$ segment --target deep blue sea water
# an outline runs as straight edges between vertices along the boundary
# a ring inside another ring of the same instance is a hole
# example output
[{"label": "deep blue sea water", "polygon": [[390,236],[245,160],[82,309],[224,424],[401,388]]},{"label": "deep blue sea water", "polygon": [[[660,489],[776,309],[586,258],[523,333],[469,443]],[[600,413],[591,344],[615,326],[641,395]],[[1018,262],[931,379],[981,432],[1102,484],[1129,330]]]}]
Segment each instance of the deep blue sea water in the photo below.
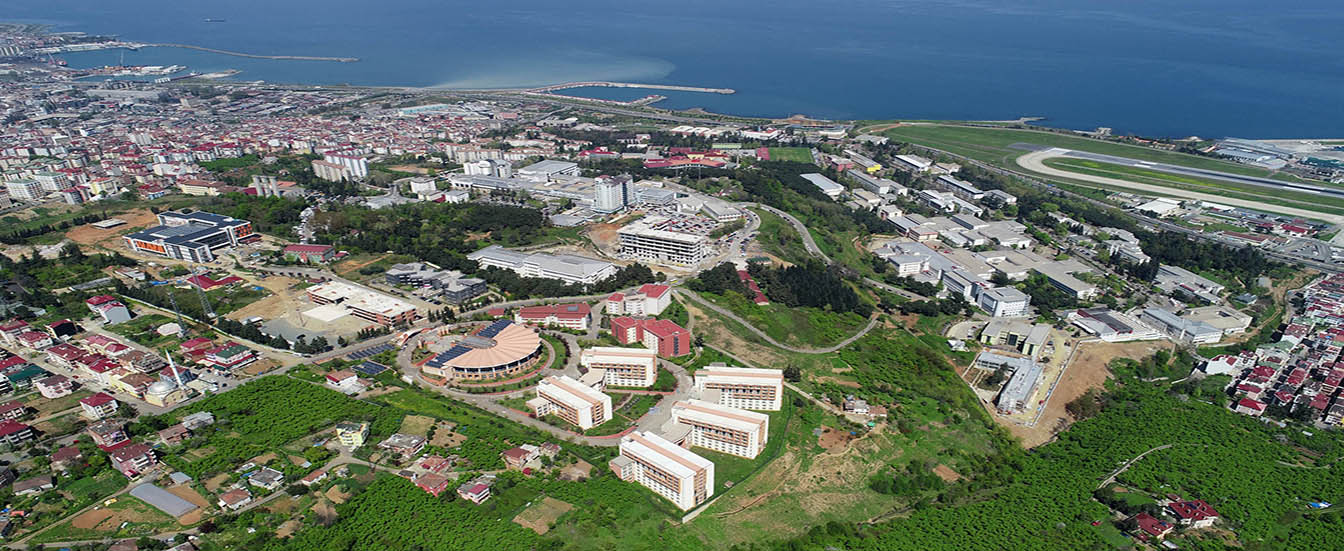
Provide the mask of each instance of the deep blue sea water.
[{"label": "deep blue sea water", "polygon": [[[1169,136],[1344,137],[1344,5],[1337,0],[1300,0],[1284,3],[1243,0],[857,0],[812,1],[682,0],[675,2],[581,1],[237,0],[228,1],[96,0],[5,0],[0,20],[51,23],[56,30],[114,34],[133,41],[186,43],[252,53],[360,57],[359,63],[255,60],[179,49],[157,48],[125,53],[127,64],[184,64],[197,71],[239,68],[238,80],[335,84],[483,87],[524,86],[582,80],[612,80],[735,88],[737,95],[656,92],[670,97],[659,106],[762,116],[806,115],[828,118],[1007,119],[1044,115],[1046,124],[1071,128],[1114,127],[1117,131]],[[118,63],[120,50],[63,55],[75,67]],[[599,88],[588,95],[627,99],[655,92]],[[226,23],[205,23],[204,18],[224,18]]]}]

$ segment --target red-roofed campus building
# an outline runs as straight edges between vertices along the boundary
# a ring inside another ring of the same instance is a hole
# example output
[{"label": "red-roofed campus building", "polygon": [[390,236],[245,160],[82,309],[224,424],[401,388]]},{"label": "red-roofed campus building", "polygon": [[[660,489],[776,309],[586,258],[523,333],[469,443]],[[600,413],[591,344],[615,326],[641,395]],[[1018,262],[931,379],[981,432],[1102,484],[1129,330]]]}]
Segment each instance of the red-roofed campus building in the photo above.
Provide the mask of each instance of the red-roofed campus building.
[{"label": "red-roofed campus building", "polygon": [[675,357],[691,353],[692,345],[692,334],[672,321],[655,319],[639,320],[627,317],[611,319],[611,332],[620,344],[643,343],[647,348],[657,351],[659,356],[666,358]]},{"label": "red-roofed campus building", "polygon": [[555,326],[582,331],[586,331],[591,323],[591,310],[589,305],[585,303],[571,303],[564,304],[521,307],[515,315],[515,321],[519,323],[526,323],[544,326]]}]

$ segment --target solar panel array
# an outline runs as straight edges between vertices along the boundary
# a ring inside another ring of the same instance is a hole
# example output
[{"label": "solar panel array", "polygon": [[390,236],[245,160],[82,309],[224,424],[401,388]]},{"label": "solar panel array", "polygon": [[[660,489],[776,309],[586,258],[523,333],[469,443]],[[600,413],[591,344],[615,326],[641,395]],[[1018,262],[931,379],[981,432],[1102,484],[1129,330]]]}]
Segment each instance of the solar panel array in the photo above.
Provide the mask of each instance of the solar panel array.
[{"label": "solar panel array", "polygon": [[365,361],[354,369],[355,371],[368,376],[374,376],[388,369],[388,367],[373,361]]},{"label": "solar panel array", "polygon": [[456,345],[448,350],[439,354],[426,364],[436,368],[440,368],[446,363],[473,349],[460,345]]},{"label": "solar panel array", "polygon": [[499,334],[504,329],[513,323],[512,320],[502,319],[494,322],[476,334],[480,336],[489,338],[493,338]]},{"label": "solar panel array", "polygon": [[383,344],[367,348],[349,354],[345,357],[350,360],[358,360],[378,354],[385,351],[391,350],[395,347],[391,344]]}]

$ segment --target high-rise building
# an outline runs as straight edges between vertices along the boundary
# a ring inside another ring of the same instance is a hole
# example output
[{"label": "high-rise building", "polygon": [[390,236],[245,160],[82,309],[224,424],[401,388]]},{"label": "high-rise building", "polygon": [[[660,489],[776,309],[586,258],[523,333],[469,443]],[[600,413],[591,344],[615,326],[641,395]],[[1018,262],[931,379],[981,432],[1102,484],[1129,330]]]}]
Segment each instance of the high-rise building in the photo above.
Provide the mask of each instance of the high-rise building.
[{"label": "high-rise building", "polygon": [[707,257],[708,241],[706,236],[675,231],[677,225],[667,218],[654,216],[641,219],[625,226],[618,230],[620,252],[623,256],[653,263],[692,266],[697,265]]},{"label": "high-rise building", "polygon": [[704,502],[713,494],[715,464],[651,432],[635,432],[622,437],[620,444],[620,455],[610,461],[609,466],[622,481],[637,482],[669,500],[682,510],[688,510]]},{"label": "high-rise building", "polygon": [[718,395],[717,402],[722,405],[744,409],[778,411],[781,407],[783,388],[783,370],[731,367],[712,364],[694,373],[695,390],[704,398]]},{"label": "high-rise building", "polygon": [[687,438],[690,445],[746,458],[753,459],[763,450],[768,441],[769,419],[767,415],[705,401],[693,399],[674,403],[671,411],[672,421],[690,428]]},{"label": "high-rise building", "polygon": [[34,201],[38,201],[45,194],[40,184],[35,180],[27,179],[6,182],[6,189],[13,200]]},{"label": "high-rise building", "polygon": [[553,414],[583,430],[589,429],[602,424],[611,419],[612,406],[610,397],[567,376],[546,377],[536,387],[537,397],[527,402],[538,418]]},{"label": "high-rise building", "polygon": [[605,369],[603,381],[607,385],[625,387],[648,387],[653,385],[657,376],[657,351],[645,348],[605,347],[595,347],[581,351],[580,364],[589,369]]}]

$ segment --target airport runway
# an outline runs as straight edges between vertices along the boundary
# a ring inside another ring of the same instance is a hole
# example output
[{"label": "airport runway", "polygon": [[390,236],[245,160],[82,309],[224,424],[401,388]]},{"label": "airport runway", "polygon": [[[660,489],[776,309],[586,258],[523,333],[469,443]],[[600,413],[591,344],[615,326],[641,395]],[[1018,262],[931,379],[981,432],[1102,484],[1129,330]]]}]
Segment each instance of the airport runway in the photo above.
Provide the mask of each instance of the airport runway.
[{"label": "airport runway", "polygon": [[1289,182],[1271,179],[1175,165],[1136,160],[1122,157],[1072,150],[1066,150],[1062,156],[1115,164],[1180,175],[1218,180],[1276,189],[1290,189],[1296,191],[1344,197],[1344,189],[1308,184]]},{"label": "airport runway", "polygon": [[1212,172],[1240,182],[1236,178],[1244,178],[1265,181],[1264,187],[1293,187],[1301,185],[1256,178],[1155,163],[1141,164],[1135,160],[1057,148],[1052,148],[1028,153],[1016,159],[1017,164],[1029,171],[1050,176],[1090,182],[1117,188],[1128,189],[1144,193],[1198,200],[1296,217],[1320,220],[1337,225],[1344,225],[1344,216],[1322,213],[1305,209],[1269,204],[1257,201],[1235,198],[1113,178],[1090,175],[1053,168],[1044,164],[1045,159],[1061,157],[1072,157],[1161,170],[1158,166],[1166,166],[1183,171]]}]

